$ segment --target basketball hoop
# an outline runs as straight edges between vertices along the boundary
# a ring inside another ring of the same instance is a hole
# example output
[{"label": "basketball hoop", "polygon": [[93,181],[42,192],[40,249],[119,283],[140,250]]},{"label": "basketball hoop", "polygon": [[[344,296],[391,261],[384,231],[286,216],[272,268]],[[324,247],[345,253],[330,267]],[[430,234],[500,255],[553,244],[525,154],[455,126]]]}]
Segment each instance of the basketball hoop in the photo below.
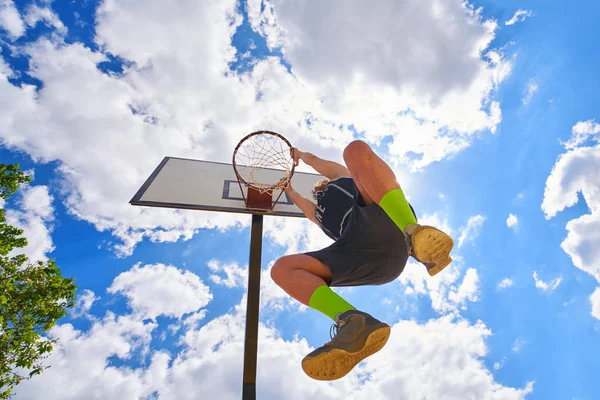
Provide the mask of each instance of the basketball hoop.
[{"label": "basketball hoop", "polygon": [[[236,147],[233,154],[233,167],[247,208],[271,211],[278,201],[284,190],[288,186],[294,171],[294,161],[292,155],[292,146],[288,140],[278,133],[267,131],[256,131],[243,138]],[[281,172],[280,179],[274,180],[272,176],[273,169]],[[277,189],[281,191],[273,202],[273,195]],[[242,184],[248,188],[247,197],[244,193]],[[266,170],[270,170],[271,174],[264,174]]]}]

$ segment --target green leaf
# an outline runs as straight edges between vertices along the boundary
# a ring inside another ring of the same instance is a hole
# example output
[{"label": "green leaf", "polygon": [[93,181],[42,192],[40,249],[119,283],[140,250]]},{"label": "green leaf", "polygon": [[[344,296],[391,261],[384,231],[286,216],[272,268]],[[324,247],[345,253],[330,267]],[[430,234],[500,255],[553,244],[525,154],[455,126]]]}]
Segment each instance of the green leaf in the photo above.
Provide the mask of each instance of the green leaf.
[{"label": "green leaf", "polygon": [[[65,316],[68,308],[74,305],[76,286],[73,279],[63,277],[59,268],[53,260],[30,262],[24,254],[11,257],[7,257],[14,249],[21,248],[27,245],[26,237],[22,237],[23,231],[7,223],[5,218],[4,209],[0,210],[0,400],[10,398],[14,388],[23,380],[42,373],[45,368],[40,362],[52,351],[55,341],[42,337],[43,333],[55,325],[57,320]],[[20,171],[18,165],[10,165],[0,164],[0,197],[7,200],[23,183],[30,182],[31,178]]]}]

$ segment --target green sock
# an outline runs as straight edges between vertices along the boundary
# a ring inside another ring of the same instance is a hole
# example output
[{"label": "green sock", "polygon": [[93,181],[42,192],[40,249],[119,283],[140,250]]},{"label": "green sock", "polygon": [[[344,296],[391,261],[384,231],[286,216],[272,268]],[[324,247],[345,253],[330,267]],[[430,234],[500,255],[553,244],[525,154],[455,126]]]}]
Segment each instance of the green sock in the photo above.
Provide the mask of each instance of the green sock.
[{"label": "green sock", "polygon": [[335,316],[346,311],[354,309],[354,307],[347,302],[330,288],[327,286],[319,286],[312,294],[309,300],[309,306],[314,309],[323,313],[335,321]]},{"label": "green sock", "polygon": [[381,199],[379,205],[403,232],[407,225],[413,224],[417,224],[417,221],[409,204],[401,188],[393,189],[386,193]]}]

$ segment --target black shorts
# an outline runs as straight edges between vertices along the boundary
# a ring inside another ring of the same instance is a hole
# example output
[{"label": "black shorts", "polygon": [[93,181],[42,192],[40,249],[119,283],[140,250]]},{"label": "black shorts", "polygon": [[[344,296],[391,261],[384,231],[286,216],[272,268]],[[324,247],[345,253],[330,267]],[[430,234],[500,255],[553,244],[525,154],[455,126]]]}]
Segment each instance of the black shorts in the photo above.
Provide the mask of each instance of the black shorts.
[{"label": "black shorts", "polygon": [[318,251],[303,253],[319,260],[331,270],[332,280],[326,283],[330,286],[347,286],[380,285],[390,282],[397,278],[403,271],[408,259],[408,250],[403,233],[378,204],[374,203],[365,206],[358,188],[354,192],[354,203],[347,228],[343,232],[339,239],[330,246]]}]

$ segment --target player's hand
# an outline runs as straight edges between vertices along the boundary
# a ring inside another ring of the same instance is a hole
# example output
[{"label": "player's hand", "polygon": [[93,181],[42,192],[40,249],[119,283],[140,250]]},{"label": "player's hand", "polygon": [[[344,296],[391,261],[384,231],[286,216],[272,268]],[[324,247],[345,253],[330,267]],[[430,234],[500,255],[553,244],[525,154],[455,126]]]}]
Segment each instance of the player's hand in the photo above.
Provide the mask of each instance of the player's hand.
[{"label": "player's hand", "polygon": [[301,153],[303,153],[296,148],[292,148],[290,151],[291,154],[290,154],[294,161],[294,166],[298,166],[299,165],[299,161],[301,157]]}]

